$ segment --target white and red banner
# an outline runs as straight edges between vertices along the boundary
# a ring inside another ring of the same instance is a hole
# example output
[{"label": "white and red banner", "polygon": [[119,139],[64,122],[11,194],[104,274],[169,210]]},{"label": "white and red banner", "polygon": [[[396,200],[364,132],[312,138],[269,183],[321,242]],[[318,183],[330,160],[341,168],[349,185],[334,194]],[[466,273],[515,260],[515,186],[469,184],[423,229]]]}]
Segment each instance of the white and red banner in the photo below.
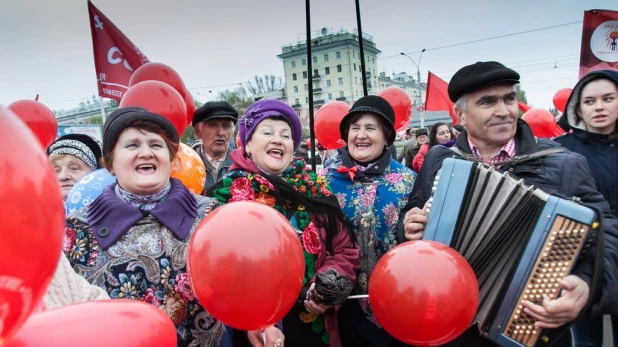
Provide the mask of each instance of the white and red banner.
[{"label": "white and red banner", "polygon": [[122,97],[129,87],[129,82],[133,71],[150,60],[98,9],[88,0],[88,8],[91,30],[98,87],[100,96],[120,101]]},{"label": "white and red banner", "polygon": [[618,70],[618,11],[602,10],[592,10],[584,12],[584,16],[580,60],[580,65],[579,78],[583,77],[586,73],[597,70],[605,69]]}]

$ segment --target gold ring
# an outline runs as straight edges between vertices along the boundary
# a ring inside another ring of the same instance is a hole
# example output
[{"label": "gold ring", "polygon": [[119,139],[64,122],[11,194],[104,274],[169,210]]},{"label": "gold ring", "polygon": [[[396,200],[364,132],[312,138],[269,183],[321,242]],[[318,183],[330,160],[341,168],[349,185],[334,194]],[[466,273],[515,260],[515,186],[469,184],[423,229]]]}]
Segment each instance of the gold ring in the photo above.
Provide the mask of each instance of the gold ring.
[{"label": "gold ring", "polygon": [[278,347],[282,347],[283,345],[283,341],[281,339],[277,339],[275,342],[275,346]]}]

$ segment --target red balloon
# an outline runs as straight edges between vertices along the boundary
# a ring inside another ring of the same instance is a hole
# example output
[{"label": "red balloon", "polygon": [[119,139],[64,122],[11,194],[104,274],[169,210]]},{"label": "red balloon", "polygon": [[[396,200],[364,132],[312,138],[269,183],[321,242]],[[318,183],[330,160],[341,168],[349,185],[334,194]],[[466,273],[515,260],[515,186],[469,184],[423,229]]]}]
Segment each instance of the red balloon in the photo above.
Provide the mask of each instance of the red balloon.
[{"label": "red balloon", "polygon": [[187,90],[186,89],[185,96],[185,101],[187,109],[187,126],[191,125],[194,114],[197,108],[195,104],[194,98],[193,98],[191,93]]},{"label": "red balloon", "polygon": [[0,251],[0,339],[11,336],[26,320],[38,306],[55,272],[61,252],[62,240],[64,232],[64,206],[56,176],[44,150],[34,135],[20,119],[10,111],[0,106],[0,174]]},{"label": "red balloon", "polygon": [[148,81],[140,82],[129,88],[122,98],[119,107],[136,106],[142,107],[150,111],[158,114],[170,120],[178,131],[179,136],[182,136],[187,120],[187,106],[182,96],[173,88],[169,85],[159,81],[150,80]]},{"label": "red balloon", "polygon": [[306,146],[309,148],[311,148],[311,140],[310,138],[306,140]]},{"label": "red balloon", "polygon": [[397,87],[390,87],[385,89],[384,89],[378,93],[378,97],[379,96],[387,100],[394,110],[395,112],[395,120],[394,125],[395,129],[401,129],[407,121],[408,123],[411,113],[412,101],[409,95],[403,90]]},{"label": "red balloon", "polygon": [[150,62],[138,67],[131,76],[129,83],[129,88],[143,81],[153,80],[163,82],[171,86],[185,99],[186,95],[186,89],[183,81],[179,74],[172,68],[162,63]]},{"label": "red balloon", "polygon": [[558,126],[554,117],[552,113],[547,110],[539,108],[533,108],[525,113],[522,117],[523,120],[527,122],[535,136],[541,138],[551,138],[555,137],[557,132],[556,129]]},{"label": "red balloon", "polygon": [[566,107],[567,102],[571,94],[572,90],[572,88],[562,88],[556,92],[553,98],[553,103],[556,109],[561,112],[564,112]]},{"label": "red balloon", "polygon": [[411,241],[400,245],[387,252],[376,264],[369,281],[369,299],[375,317],[379,324],[394,337],[408,344],[419,346],[432,346],[441,345],[451,341],[461,334],[470,326],[478,308],[479,290],[477,279],[471,267],[460,254],[448,246],[432,241]]},{"label": "red balloon", "polygon": [[31,347],[35,346],[64,347],[99,346],[103,347],[112,346],[167,346],[171,347],[177,345],[177,336],[174,324],[162,310],[149,304],[137,301],[118,299],[112,300],[95,301],[67,306],[33,315],[13,338],[7,341],[3,347]]},{"label": "red balloon", "polygon": [[304,273],[304,259],[302,247],[297,233],[286,218],[270,206],[255,201],[240,201],[226,204],[210,213],[198,226],[189,244],[188,259],[188,267],[193,289],[198,300],[211,315],[229,326],[244,330],[256,330],[276,323],[291,309],[299,295],[302,285]]},{"label": "red balloon", "polygon": [[327,149],[336,149],[345,146],[345,141],[341,137],[339,127],[343,118],[349,113],[351,106],[343,101],[333,101],[322,106],[315,115],[315,135],[320,144]]},{"label": "red balloon", "polygon": [[46,149],[48,148],[55,139],[57,135],[57,123],[53,112],[43,104],[37,101],[31,100],[19,100],[9,105],[8,108],[26,123],[26,124],[38,139],[41,145]]}]

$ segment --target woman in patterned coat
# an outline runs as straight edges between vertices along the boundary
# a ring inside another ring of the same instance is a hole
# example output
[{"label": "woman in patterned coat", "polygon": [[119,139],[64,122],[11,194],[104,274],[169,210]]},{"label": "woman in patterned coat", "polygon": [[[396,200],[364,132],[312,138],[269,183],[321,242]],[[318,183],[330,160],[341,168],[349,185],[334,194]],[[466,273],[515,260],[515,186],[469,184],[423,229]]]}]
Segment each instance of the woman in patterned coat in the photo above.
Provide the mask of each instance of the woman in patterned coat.
[{"label": "woman in patterned coat", "polygon": [[[340,124],[340,134],[348,146],[341,149],[340,158],[326,169],[326,179],[337,197],[345,215],[351,226],[360,247],[361,267],[355,290],[356,294],[367,294],[369,278],[376,263],[387,251],[397,245],[396,228],[399,212],[405,205],[414,185],[415,173],[391,158],[389,147],[395,139],[394,112],[387,100],[377,96],[366,96],[356,102]],[[404,346],[393,338],[376,323],[366,298],[360,300],[348,300],[339,311],[339,322],[343,346]]]},{"label": "woman in patterned coat", "polygon": [[180,181],[170,177],[170,165],[179,148],[179,136],[171,122],[163,117],[138,107],[119,108],[110,114],[104,126],[103,156],[105,167],[117,178],[117,183],[110,186],[89,206],[87,211],[68,216],[64,250],[75,271],[91,283],[104,289],[112,299],[140,300],[158,307],[166,313],[177,327],[178,346],[231,346],[230,342],[223,339],[225,329],[222,323],[213,318],[198,302],[192,290],[186,269],[188,243],[195,228],[208,213],[219,205],[215,200],[191,194]]},{"label": "woman in patterned coat", "polygon": [[[274,208],[285,216],[296,229],[304,249],[305,265],[304,286],[297,303],[282,321],[287,346],[340,346],[335,310],[339,304],[345,301],[355,282],[359,263],[358,250],[344,216],[335,197],[323,179],[318,178],[314,172],[307,170],[304,160],[299,158],[293,159],[294,150],[300,145],[302,131],[300,121],[293,109],[284,103],[276,100],[260,100],[249,107],[239,121],[239,136],[242,147],[231,153],[230,157],[234,163],[227,176],[207,189],[205,194],[216,199],[222,204],[236,201],[251,200],[261,202]],[[240,341],[244,338],[236,334]]]}]

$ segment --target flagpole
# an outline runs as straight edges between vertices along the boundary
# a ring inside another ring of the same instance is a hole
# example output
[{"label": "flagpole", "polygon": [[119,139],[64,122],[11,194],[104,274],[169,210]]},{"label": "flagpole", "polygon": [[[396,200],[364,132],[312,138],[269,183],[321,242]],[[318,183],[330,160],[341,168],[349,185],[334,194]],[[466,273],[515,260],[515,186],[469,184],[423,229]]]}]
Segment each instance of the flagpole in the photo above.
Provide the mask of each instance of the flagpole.
[{"label": "flagpole", "polygon": [[102,123],[103,124],[105,123],[106,117],[103,101],[103,99],[100,95],[99,97],[100,107],[101,111]]}]

